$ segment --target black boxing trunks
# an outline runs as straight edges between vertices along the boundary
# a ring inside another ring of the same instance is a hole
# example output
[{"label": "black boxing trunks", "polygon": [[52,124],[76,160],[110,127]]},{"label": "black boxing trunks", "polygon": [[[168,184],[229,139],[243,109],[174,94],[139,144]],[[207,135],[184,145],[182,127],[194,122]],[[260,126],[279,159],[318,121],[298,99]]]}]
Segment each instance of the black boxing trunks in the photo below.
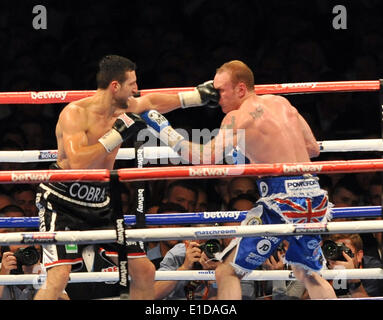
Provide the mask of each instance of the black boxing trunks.
[{"label": "black boxing trunks", "polygon": [[[75,231],[105,229],[114,229],[115,227],[109,192],[109,184],[96,182],[89,183],[80,181],[69,183],[42,183],[38,185],[36,196],[36,205],[39,210],[39,231],[43,232],[64,231],[77,230]],[[81,268],[83,264],[82,249],[87,245],[66,244],[68,245],[43,245],[43,262],[46,268],[64,264],[71,264],[74,271]],[[132,242],[128,247],[128,257],[146,257],[143,242]],[[110,252],[117,252],[117,246],[114,244],[104,244],[103,247]],[[49,169],[60,169],[56,164],[52,164]]]}]

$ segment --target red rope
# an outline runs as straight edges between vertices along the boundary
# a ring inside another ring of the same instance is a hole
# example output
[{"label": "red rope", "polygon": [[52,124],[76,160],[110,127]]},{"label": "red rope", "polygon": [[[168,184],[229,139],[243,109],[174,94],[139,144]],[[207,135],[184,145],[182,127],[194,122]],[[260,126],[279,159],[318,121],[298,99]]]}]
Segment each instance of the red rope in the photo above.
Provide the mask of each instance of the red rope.
[{"label": "red rope", "polygon": [[[371,91],[378,91],[380,88],[380,84],[379,80],[374,80],[370,81],[349,81],[327,82],[294,83],[255,85],[255,92],[258,94],[278,94],[301,93],[313,93],[336,92]],[[94,95],[95,90],[80,90],[76,91],[56,91],[26,92],[0,92],[0,104],[42,104],[65,103],[77,100]],[[182,88],[147,89],[145,89],[140,91],[141,95],[152,93],[167,93],[172,94],[184,91],[192,91],[195,87],[186,87]]]}]

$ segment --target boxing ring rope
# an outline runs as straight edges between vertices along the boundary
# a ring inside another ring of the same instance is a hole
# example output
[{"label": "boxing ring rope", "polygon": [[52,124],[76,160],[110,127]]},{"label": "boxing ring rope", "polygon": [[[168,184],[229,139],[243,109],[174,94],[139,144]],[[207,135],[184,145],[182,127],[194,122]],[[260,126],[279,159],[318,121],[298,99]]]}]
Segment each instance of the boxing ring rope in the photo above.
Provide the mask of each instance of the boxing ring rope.
[{"label": "boxing ring rope", "polygon": [[[381,80],[373,80],[371,81],[347,81],[325,82],[311,82],[293,83],[277,84],[255,85],[254,87],[256,94],[298,94],[334,92],[346,92],[369,91],[379,91],[381,87]],[[0,104],[42,104],[65,103],[78,100],[95,94],[96,90],[77,90],[73,91],[46,91],[36,92],[32,91],[28,92],[0,92]],[[196,87],[186,87],[182,88],[147,89],[138,91],[142,95],[153,93],[168,93],[172,94],[180,92],[191,91]]]},{"label": "boxing ring rope", "polygon": [[[357,140],[353,140],[318,141],[321,153],[328,152],[350,152],[373,151],[383,151],[383,139],[363,139]],[[21,151],[0,151],[0,162],[26,163],[33,162],[49,162],[57,160],[57,150],[25,150]],[[149,160],[153,159],[172,158],[181,158],[172,148],[165,146],[158,147],[143,147],[144,154],[144,158]],[[116,160],[130,160],[135,159],[135,148],[120,148],[117,154]]]},{"label": "boxing ring rope", "polygon": [[[181,179],[218,178],[244,176],[272,176],[306,174],[321,174],[363,172],[374,172],[383,171],[383,159],[368,159],[366,160],[355,160],[323,161],[292,163],[254,164],[228,165],[206,165],[182,166],[132,168],[113,170],[118,176],[121,182],[153,180]],[[0,183],[28,183],[51,182],[74,182],[79,181],[90,182],[94,181],[103,182],[109,182],[111,171],[104,169],[85,169],[49,170],[10,170],[0,171]]]},{"label": "boxing ring rope", "polygon": [[[207,212],[174,213],[148,214],[144,215],[147,226],[158,225],[172,225],[195,224],[206,224],[232,222],[240,222],[244,220],[248,211],[211,211]],[[340,207],[332,208],[332,218],[377,218],[382,216],[382,211],[381,206],[361,206],[357,207]],[[39,225],[39,217],[0,217],[0,228],[37,228]],[[126,225],[136,225],[136,215],[124,215],[124,221]]]},{"label": "boxing ring rope", "polygon": [[[383,162],[379,159],[364,160],[304,163],[294,164],[274,164],[231,166],[214,166],[172,167],[171,173],[164,177],[164,168],[126,169],[117,170],[120,181],[135,181],[182,178],[212,178],[230,176],[292,175],[306,173],[328,173],[367,172],[383,171]],[[130,229],[125,231],[127,239],[148,241],[178,239],[207,239],[212,237],[223,238],[239,236],[272,235],[323,234],[357,232],[383,232],[383,221],[370,221],[315,223],[284,225],[217,227],[193,228],[177,228],[175,236],[169,236],[169,229]],[[17,243],[56,243],[99,243],[115,242],[116,238],[115,230],[99,230],[97,231],[70,231],[50,233],[33,232],[29,233],[14,233],[0,234],[0,243],[10,244]],[[266,85],[255,85],[256,94],[282,94],[370,91],[380,91],[382,80],[374,81],[353,81],[297,83]],[[33,171],[0,171],[0,183],[35,183],[47,181],[71,182],[76,181],[109,181],[110,173],[106,170],[60,170],[60,172],[49,170]],[[75,91],[13,92],[0,93],[0,104],[32,104],[65,103],[94,95],[95,90]],[[322,152],[383,151],[382,139],[363,140],[326,141],[318,142]],[[57,157],[57,150],[33,150],[29,151],[2,152],[3,157],[0,162],[21,162],[54,161]],[[353,270],[322,270],[321,275],[327,279],[338,279],[340,273],[349,279],[383,279],[383,271],[379,269],[355,269]],[[156,280],[186,280],[207,277],[207,280],[214,280],[214,271],[186,271],[160,272],[156,271]],[[119,277],[118,272],[112,273],[72,273],[69,282],[101,281],[118,281]],[[290,280],[295,278],[290,271],[254,271],[244,279],[249,280]],[[0,276],[0,284],[9,284],[42,283],[42,275],[19,275],[15,276]],[[168,147],[153,147],[145,157],[167,157],[178,156]],[[164,89],[140,90],[140,96],[155,92],[172,93],[194,90],[194,87]],[[116,159],[134,159],[134,149],[121,149]],[[381,207],[366,207],[361,209],[363,213],[381,215]],[[129,224],[129,216],[125,216],[125,222]],[[36,221],[31,219],[30,223],[35,226]],[[241,211],[242,220],[246,213]],[[98,238],[95,242],[96,233]],[[334,208],[341,210],[345,208]]]},{"label": "boxing ring rope", "polygon": [[[369,269],[349,269],[327,270],[323,270],[318,273],[324,278],[328,280],[346,279],[383,279],[383,270],[379,268],[371,268]],[[183,271],[156,271],[155,280],[159,281],[178,280],[203,280],[207,281],[211,280],[215,280],[215,272],[212,270],[197,270]],[[75,273],[70,273],[69,283],[96,282],[116,282],[119,278],[118,272],[77,272]],[[267,271],[259,270],[255,270],[245,276],[242,280],[257,281],[284,280],[297,280],[290,270],[271,270]],[[42,285],[46,278],[45,274],[34,275],[32,274],[22,275],[0,275],[0,285],[16,285],[29,284]]]}]

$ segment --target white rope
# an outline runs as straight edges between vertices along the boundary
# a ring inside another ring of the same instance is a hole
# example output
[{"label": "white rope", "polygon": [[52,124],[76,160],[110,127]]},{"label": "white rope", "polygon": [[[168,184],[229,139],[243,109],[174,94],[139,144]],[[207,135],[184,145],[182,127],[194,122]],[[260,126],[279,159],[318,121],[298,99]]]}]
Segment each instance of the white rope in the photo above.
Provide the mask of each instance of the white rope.
[{"label": "white rope", "polygon": [[[318,142],[322,152],[341,152],[364,151],[383,151],[383,139],[362,139],[360,140],[345,140],[323,141]],[[16,162],[14,163],[44,162],[55,161],[57,158],[57,150],[26,150],[22,151],[0,151],[0,162]],[[169,147],[166,146],[144,147],[144,158],[149,160],[167,158],[179,158],[179,155]],[[130,160],[135,158],[135,152],[134,148],[120,148],[116,158],[118,160]]]},{"label": "white rope", "polygon": [[383,139],[361,139],[359,140],[343,140],[323,141],[318,143],[321,148],[321,152],[342,152],[365,151],[383,151]]},{"label": "white rope", "polygon": [[[351,221],[341,222],[286,224],[262,225],[236,226],[208,227],[194,227],[162,228],[130,229],[126,230],[126,237],[127,241],[141,241],[182,240],[241,237],[260,236],[294,235],[315,234],[352,233],[383,232],[383,220],[365,220],[363,221]],[[17,233],[18,232],[0,233],[0,245],[27,244],[55,244],[78,243],[84,244],[101,243],[109,243],[116,242],[116,231],[112,229],[110,230],[82,231],[33,232]]]},{"label": "white rope", "polygon": [[[370,268],[368,269],[352,269],[330,270],[323,270],[318,273],[324,278],[328,280],[347,279],[383,279],[383,270],[380,268]],[[215,280],[215,270],[191,270],[189,271],[156,271],[155,280],[159,281],[178,280]],[[117,282],[119,279],[119,272],[79,272],[77,273],[70,273],[69,283],[98,282]],[[290,270],[272,270],[268,271],[260,270],[255,270],[246,275],[243,280],[259,281],[280,280],[297,280]],[[20,275],[0,275],[0,285],[15,285],[28,284],[41,285],[45,282],[46,274],[24,274]]]}]

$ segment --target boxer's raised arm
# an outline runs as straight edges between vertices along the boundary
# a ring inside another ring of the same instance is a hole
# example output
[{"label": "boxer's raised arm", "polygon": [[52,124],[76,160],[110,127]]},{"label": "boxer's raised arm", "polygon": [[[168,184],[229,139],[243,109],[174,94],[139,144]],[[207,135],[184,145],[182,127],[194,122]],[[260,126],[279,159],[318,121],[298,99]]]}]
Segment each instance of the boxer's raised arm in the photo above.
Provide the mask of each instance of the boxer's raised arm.
[{"label": "boxer's raised arm", "polygon": [[304,118],[298,113],[298,116],[302,131],[307,149],[308,153],[310,157],[311,158],[319,156],[320,152],[320,149],[318,144],[310,127]]},{"label": "boxer's raised arm", "polygon": [[211,108],[214,108],[218,106],[219,96],[219,92],[214,88],[212,79],[211,80],[199,85],[192,91],[181,92],[177,94],[166,94],[156,93],[148,94],[138,98],[131,97],[128,101],[128,111],[140,114],[146,111],[155,110],[161,113],[161,114],[169,112],[178,108],[186,108],[200,106],[207,106]]}]

